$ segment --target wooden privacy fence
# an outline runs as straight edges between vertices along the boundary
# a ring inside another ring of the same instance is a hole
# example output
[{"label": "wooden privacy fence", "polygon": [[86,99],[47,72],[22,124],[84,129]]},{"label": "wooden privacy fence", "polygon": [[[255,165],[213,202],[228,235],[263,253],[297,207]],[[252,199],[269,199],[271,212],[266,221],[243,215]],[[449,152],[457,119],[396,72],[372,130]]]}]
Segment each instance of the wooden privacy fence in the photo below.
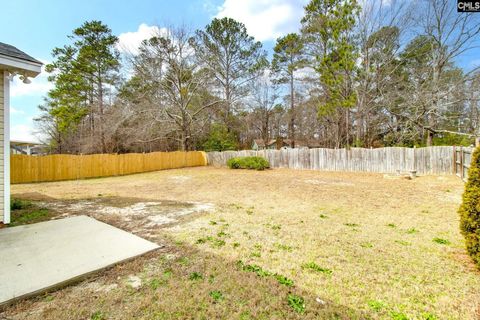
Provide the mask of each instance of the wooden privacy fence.
[{"label": "wooden privacy fence", "polygon": [[158,152],[143,154],[105,154],[83,155],[51,155],[43,156],[11,155],[11,183],[20,183],[71,180],[88,178],[114,176],[177,168],[207,165],[206,153],[199,151],[191,152]]},{"label": "wooden privacy fence", "polygon": [[387,173],[406,172],[415,170],[419,174],[454,174],[454,147],[448,146],[439,146],[437,147],[413,148],[394,147],[371,149],[360,148],[342,149],[328,149],[324,148],[314,149],[263,150],[257,151],[250,150],[242,151],[208,152],[208,164],[216,166],[224,166],[229,158],[240,156],[263,156],[270,162],[271,167],[278,168],[308,169],[330,171],[357,171]]},{"label": "wooden privacy fence", "polygon": [[470,167],[471,161],[471,157],[473,152],[473,148],[458,147],[454,147],[454,170],[455,174],[465,181],[468,179],[468,171]]}]

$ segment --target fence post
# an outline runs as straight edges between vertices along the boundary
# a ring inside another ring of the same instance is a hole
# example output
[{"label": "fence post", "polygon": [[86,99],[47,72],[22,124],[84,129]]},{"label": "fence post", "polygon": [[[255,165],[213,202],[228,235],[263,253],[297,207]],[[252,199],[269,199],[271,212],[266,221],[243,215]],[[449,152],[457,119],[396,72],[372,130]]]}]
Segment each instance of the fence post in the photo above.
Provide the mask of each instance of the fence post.
[{"label": "fence post", "polygon": [[461,147],[460,152],[460,176],[463,181],[464,177],[464,171],[463,167],[464,161],[464,152],[463,147]]},{"label": "fence post", "polygon": [[413,151],[413,164],[412,169],[413,171],[417,171],[416,160],[416,153],[417,149],[415,144],[414,146]]},{"label": "fence post", "polygon": [[457,163],[456,154],[456,147],[454,144],[453,149],[453,172],[456,176],[457,172],[457,168],[456,161]]}]

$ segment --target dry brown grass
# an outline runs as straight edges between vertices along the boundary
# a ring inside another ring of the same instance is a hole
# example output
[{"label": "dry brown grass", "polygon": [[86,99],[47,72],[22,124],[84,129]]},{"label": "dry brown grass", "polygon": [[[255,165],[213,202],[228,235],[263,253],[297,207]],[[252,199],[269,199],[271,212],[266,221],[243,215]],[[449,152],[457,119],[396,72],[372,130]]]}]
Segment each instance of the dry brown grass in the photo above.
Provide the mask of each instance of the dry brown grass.
[{"label": "dry brown grass", "polygon": [[[480,276],[466,255],[458,228],[457,210],[463,185],[457,177],[421,177],[413,181],[384,179],[382,175],[298,171],[278,169],[260,172],[207,168],[191,168],[104,179],[12,186],[16,196],[37,200],[60,201],[103,197],[138,198],[149,200],[191,201],[214,204],[216,209],[212,212],[193,216],[167,226],[131,229],[119,216],[97,216],[95,212],[86,213],[166,245],[161,251],[114,268],[78,285],[59,290],[47,296],[19,303],[5,310],[4,315],[11,318],[56,319],[62,318],[85,319],[95,313],[110,318],[176,319],[180,318],[231,319],[337,318],[344,319],[376,318],[391,319],[477,319],[480,302]],[[262,277],[252,272],[243,271],[237,264],[238,260],[284,276],[294,281],[294,287],[287,287],[277,282],[273,276]],[[298,314],[286,303],[289,292],[304,297],[306,304],[305,314]],[[143,279],[143,286],[136,291],[126,284],[126,278],[134,273]],[[332,272],[314,271],[303,266],[311,262]],[[224,298],[216,303],[209,294],[220,290]],[[193,272],[203,275],[201,280],[189,280]],[[449,241],[447,245],[434,242],[435,237]]]}]

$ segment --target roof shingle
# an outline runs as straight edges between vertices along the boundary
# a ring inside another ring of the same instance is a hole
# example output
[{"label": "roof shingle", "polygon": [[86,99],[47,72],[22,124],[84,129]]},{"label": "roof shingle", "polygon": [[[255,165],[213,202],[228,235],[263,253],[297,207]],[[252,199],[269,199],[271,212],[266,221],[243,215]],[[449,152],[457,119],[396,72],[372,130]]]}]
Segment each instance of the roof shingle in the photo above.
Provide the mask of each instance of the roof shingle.
[{"label": "roof shingle", "polygon": [[0,55],[2,55],[15,58],[26,61],[32,62],[37,64],[41,64],[43,63],[39,61],[13,46],[0,42]]}]

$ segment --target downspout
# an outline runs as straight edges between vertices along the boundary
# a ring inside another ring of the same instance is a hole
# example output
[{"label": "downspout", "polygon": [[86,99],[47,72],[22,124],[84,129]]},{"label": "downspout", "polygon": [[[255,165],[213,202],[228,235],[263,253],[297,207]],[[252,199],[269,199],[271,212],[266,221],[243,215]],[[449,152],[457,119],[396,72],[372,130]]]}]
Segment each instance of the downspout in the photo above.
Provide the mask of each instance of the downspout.
[{"label": "downspout", "polygon": [[8,71],[3,71],[4,83],[4,219],[3,221],[5,224],[9,224],[11,219],[10,218],[10,107],[9,103],[10,99],[10,75]]}]

